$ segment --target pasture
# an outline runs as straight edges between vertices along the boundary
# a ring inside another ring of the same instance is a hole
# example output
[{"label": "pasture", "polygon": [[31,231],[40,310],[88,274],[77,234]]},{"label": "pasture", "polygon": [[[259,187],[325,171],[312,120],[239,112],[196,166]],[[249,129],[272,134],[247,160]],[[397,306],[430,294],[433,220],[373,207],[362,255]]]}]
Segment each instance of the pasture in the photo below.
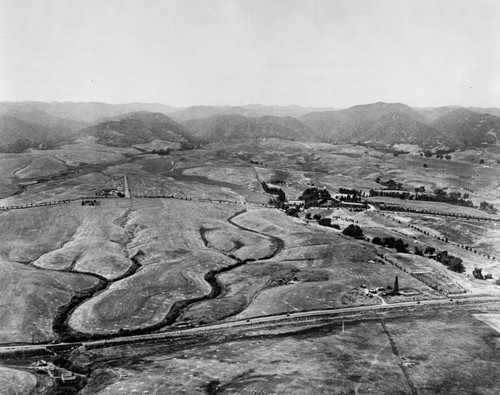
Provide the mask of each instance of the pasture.
[{"label": "pasture", "polygon": [[0,387],[2,395],[20,395],[29,394],[35,387],[37,383],[36,376],[30,373],[23,371],[0,366]]},{"label": "pasture", "polygon": [[83,206],[78,202],[45,207],[40,207],[17,210],[11,210],[0,215],[0,254],[14,262],[29,263],[41,268],[53,270],[62,270],[94,273],[111,279],[119,276],[125,272],[131,264],[125,246],[128,236],[125,230],[117,221],[125,215],[130,205],[130,200],[103,199],[100,206]]},{"label": "pasture", "polygon": [[[230,335],[200,339],[191,343],[143,345],[130,346],[125,350],[120,349],[96,350],[75,359],[90,366],[95,359],[99,361],[98,368],[106,367],[122,374],[120,378],[108,381],[101,394],[115,395],[141,391],[153,392],[203,394],[209,389],[225,394],[251,394],[256,392],[266,394],[341,394],[364,393],[381,394],[412,393],[427,394],[454,393],[495,395],[500,384],[500,367],[497,356],[499,351],[499,334],[487,324],[476,320],[470,310],[420,314],[412,316],[362,322],[345,322],[344,332],[339,322],[314,329],[292,329],[259,334],[255,332],[238,337]],[[99,372],[90,376],[90,382],[99,380]]]},{"label": "pasture", "polygon": [[[231,205],[204,203],[171,199],[133,199],[126,228],[132,236],[127,245],[130,256],[136,258],[142,266],[133,276],[115,282],[107,289],[77,308],[70,319],[70,325],[73,329],[87,333],[112,333],[122,329],[134,329],[159,323],[165,318],[176,301],[201,298],[211,293],[211,287],[205,280],[205,274],[234,264],[236,259],[257,259],[268,255],[275,249],[274,244],[264,236],[240,229],[229,223],[228,219],[236,214],[243,208],[239,205]],[[230,235],[230,239],[226,241],[226,235]]]},{"label": "pasture", "polygon": [[80,274],[65,273],[38,269],[0,258],[0,288],[4,294],[0,300],[0,343],[14,343],[21,342],[25,343],[50,341],[55,338],[52,328],[52,323],[57,311],[58,307],[68,303],[75,292],[93,287],[99,282],[96,278]]}]

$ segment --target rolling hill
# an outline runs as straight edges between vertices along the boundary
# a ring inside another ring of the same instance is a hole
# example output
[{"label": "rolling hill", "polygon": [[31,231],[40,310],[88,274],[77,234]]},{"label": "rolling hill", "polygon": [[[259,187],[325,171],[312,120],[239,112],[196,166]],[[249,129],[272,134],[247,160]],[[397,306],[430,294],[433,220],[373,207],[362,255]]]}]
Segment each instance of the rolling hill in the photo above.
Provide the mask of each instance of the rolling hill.
[{"label": "rolling hill", "polygon": [[79,132],[80,136],[92,136],[97,137],[97,143],[108,146],[125,147],[130,147],[139,144],[149,143],[158,140],[169,142],[177,142],[187,148],[195,147],[196,141],[187,128],[171,119],[165,115],[160,113],[140,112],[134,112],[117,117],[112,120],[106,121],[82,130]]},{"label": "rolling hill", "polygon": [[460,147],[476,147],[487,144],[499,144],[500,134],[500,117],[484,113],[478,113],[465,109],[458,109],[439,118],[431,124],[434,129],[451,141],[453,145]]},{"label": "rolling hill", "polygon": [[424,123],[424,117],[415,110],[403,104],[374,103],[372,104],[355,106],[344,110],[311,113],[301,117],[302,121],[324,140],[342,142],[374,141],[388,144],[404,142],[418,142],[427,143],[432,133]]},{"label": "rolling hill", "polygon": [[240,115],[232,114],[234,115],[216,115],[208,118],[196,119],[184,122],[184,125],[193,131],[194,135],[201,140],[210,142],[231,139],[267,138],[271,137],[289,140],[310,140],[313,138],[312,131],[299,120],[291,117],[285,117],[265,116],[257,118],[250,118]]},{"label": "rolling hill", "polygon": [[366,105],[355,106],[345,110],[312,113],[301,117],[302,122],[313,130],[315,134],[325,141],[352,143],[357,142],[370,142],[386,144],[404,143],[409,144],[417,144],[427,148],[438,147],[460,148],[473,147],[478,147],[485,144],[497,144],[500,133],[500,118],[490,114],[475,112],[459,107],[451,107],[429,108],[416,110],[403,104],[374,103]]},{"label": "rolling hill", "polygon": [[12,112],[20,113],[25,112],[42,111],[55,117],[86,123],[95,123],[103,121],[104,119],[114,117],[133,112],[143,111],[156,112],[167,114],[180,110],[178,108],[158,103],[136,103],[114,104],[95,102],[40,102],[29,101],[25,102],[0,102],[0,114]]},{"label": "rolling hill", "polygon": [[[285,106],[253,104],[242,106],[194,106],[169,114],[173,119],[179,122],[185,122],[189,120],[208,118],[217,115],[240,115],[249,118],[257,118],[266,116],[283,117],[298,117],[314,111],[320,111],[325,109],[310,107],[302,107],[294,105]],[[332,110],[330,107],[328,110]]]},{"label": "rolling hill", "polygon": [[24,112],[12,111],[0,116],[0,152],[21,152],[29,148],[44,149],[53,148],[61,144],[71,141],[75,136],[77,131],[88,125],[84,123],[60,118],[52,116],[42,111],[36,110]]}]

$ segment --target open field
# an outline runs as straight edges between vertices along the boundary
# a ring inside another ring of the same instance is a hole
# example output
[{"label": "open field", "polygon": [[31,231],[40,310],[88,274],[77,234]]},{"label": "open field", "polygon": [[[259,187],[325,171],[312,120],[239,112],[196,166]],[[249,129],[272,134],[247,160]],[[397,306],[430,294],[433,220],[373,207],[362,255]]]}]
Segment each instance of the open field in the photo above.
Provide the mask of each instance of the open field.
[{"label": "open field", "polygon": [[75,205],[64,205],[39,208],[34,208],[19,210],[13,210],[0,214],[0,254],[13,261],[28,263],[34,261],[42,255],[59,247],[69,240],[76,231],[81,223],[81,218],[78,213],[79,207]]},{"label": "open field", "polygon": [[[122,187],[126,174],[133,199],[99,199],[100,206],[82,206],[80,202],[0,212],[0,287],[4,292],[0,313],[0,343],[51,341],[58,307],[65,305],[80,291],[93,289],[62,317],[72,330],[90,335],[116,335],[125,330],[138,331],[168,330],[176,326],[218,323],[288,312],[433,300],[461,300],[471,296],[500,293],[500,287],[471,277],[471,271],[476,266],[500,278],[499,263],[454,244],[466,245],[485,254],[500,255],[498,224],[437,216],[379,211],[354,212],[347,209],[313,209],[310,213],[332,218],[341,230],[318,225],[312,220],[288,216],[280,210],[257,207],[249,203],[267,203],[271,196],[263,192],[259,181],[282,180],[287,199],[296,199],[308,186],[326,187],[333,196],[340,187],[362,189],[380,188],[375,178],[394,179],[408,189],[423,185],[429,190],[440,187],[462,192],[469,189],[475,205],[482,200],[499,204],[498,170],[491,155],[487,166],[479,166],[476,153],[463,154],[460,162],[380,151],[366,146],[336,145],[269,139],[214,143],[195,150],[179,150],[165,156],[147,154],[135,149],[102,148],[89,139],[58,150],[12,155],[0,160],[6,169],[0,180],[1,205],[12,205],[93,195],[104,188]],[[500,387],[498,317],[493,303],[471,312],[459,312],[453,313],[451,308],[442,313],[394,318],[389,313],[384,321],[347,322],[343,334],[339,323],[315,329],[238,333],[229,331],[172,344],[154,344],[75,352],[74,360],[90,369],[89,383],[81,395],[145,393],[280,394],[412,394],[497,394]],[[409,255],[342,235],[341,231],[353,222],[361,227],[366,237],[396,237],[409,244]],[[415,247],[431,246],[463,259],[467,273],[453,273],[437,261],[411,254]],[[438,203],[376,198],[407,207],[487,217],[484,211]],[[369,294],[368,289],[393,286],[396,275],[403,295]],[[6,379],[31,385],[31,376],[11,376]],[[79,150],[90,146],[88,161]]]},{"label": "open field", "polygon": [[4,367],[0,367],[0,386],[2,395],[20,395],[29,394],[34,388],[37,382],[36,377],[32,374],[19,370],[12,369]]},{"label": "open field", "polygon": [[500,223],[459,219],[437,216],[425,216],[409,215],[410,223],[423,229],[430,229],[445,238],[458,244],[464,245],[490,255],[500,256]]},{"label": "open field", "polygon": [[413,298],[419,299],[433,297],[440,298],[439,294],[409,275],[391,265],[380,263],[374,246],[367,244],[359,244],[351,239],[340,236],[332,230],[302,223],[276,211],[262,209],[249,211],[234,218],[234,222],[241,226],[283,240],[283,249],[272,259],[254,263],[250,263],[218,276],[224,288],[224,292],[219,298],[192,305],[180,319],[198,322],[211,322],[239,312],[236,318],[245,318],[286,312],[382,303],[382,299],[368,296],[366,290],[361,285],[372,288],[392,286],[396,275],[403,287],[418,290]]},{"label": "open field", "polygon": [[[132,236],[127,246],[131,257],[136,257],[142,266],[133,276],[114,283],[106,290],[77,308],[70,320],[71,327],[79,331],[89,333],[106,333],[115,332],[122,328],[135,329],[162,321],[176,301],[203,297],[211,293],[211,288],[204,278],[207,273],[235,264],[234,259],[226,256],[226,254],[239,259],[256,259],[269,255],[273,249],[273,245],[264,237],[237,228],[227,221],[241,209],[236,205],[217,205],[171,199],[153,200],[144,199],[133,202],[126,229],[130,231]],[[226,234],[231,234],[231,242],[226,241]]]},{"label": "open field", "polygon": [[125,215],[130,206],[130,202],[110,199],[101,201],[101,206],[81,206],[79,202],[46,207],[40,207],[8,211],[0,215],[0,238],[1,242],[0,253],[13,261],[28,263],[47,269],[56,270],[70,270],[95,273],[108,278],[116,277],[124,273],[130,265],[124,245],[128,237],[125,231],[117,221]]},{"label": "open field", "polygon": [[75,292],[93,287],[98,283],[98,279],[85,275],[42,270],[16,263],[0,258],[0,285],[3,295],[0,301],[0,343],[25,342],[38,342],[49,341],[55,338],[52,328],[52,323],[58,307],[68,303]]},{"label": "open field", "polygon": [[360,322],[345,322],[343,331],[340,322],[317,328],[261,331],[207,336],[173,343],[138,345],[77,353],[71,360],[90,369],[89,386],[99,386],[102,394],[112,395],[138,392],[182,394],[203,394],[212,391],[222,394],[274,393],[279,394],[346,394],[359,393],[386,394],[390,393],[411,394],[496,394],[500,381],[498,354],[500,334],[487,324],[474,318],[475,313],[481,315],[481,309],[474,312],[465,311],[429,313],[412,317],[402,317]]},{"label": "open field", "polygon": [[40,267],[56,270],[60,269],[94,273],[109,279],[112,279],[121,275],[127,271],[131,264],[126,247],[129,236],[123,226],[126,222],[130,204],[125,201],[116,201],[110,200],[103,200],[99,206],[80,206],[76,203],[75,211],[78,211],[81,217],[81,222],[78,228],[73,234],[70,240],[64,243],[64,245],[45,254],[32,263]]}]

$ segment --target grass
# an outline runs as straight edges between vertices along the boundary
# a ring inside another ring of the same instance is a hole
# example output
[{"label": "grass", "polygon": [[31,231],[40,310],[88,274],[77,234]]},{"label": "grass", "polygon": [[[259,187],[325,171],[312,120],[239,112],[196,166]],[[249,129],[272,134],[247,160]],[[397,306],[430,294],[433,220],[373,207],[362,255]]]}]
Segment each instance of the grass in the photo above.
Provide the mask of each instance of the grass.
[{"label": "grass", "polygon": [[[403,318],[387,318],[383,321],[346,322],[342,332],[340,322],[318,328],[290,331],[286,333],[269,331],[265,334],[245,333],[239,339],[234,335],[208,338],[190,342],[153,345],[132,346],[126,349],[95,350],[75,359],[92,368],[92,361],[100,361],[96,366],[100,369],[107,367],[127,375],[113,383],[108,383],[103,393],[110,395],[120,394],[134,390],[139,391],[202,394],[210,390],[223,393],[304,394],[350,394],[354,393],[393,394],[409,394],[412,388],[419,394],[442,394],[459,393],[492,395],[497,393],[500,383],[498,354],[500,334],[486,324],[474,318],[469,310],[443,312]],[[90,382],[95,379],[91,373]]]},{"label": "grass", "polygon": [[[176,301],[202,297],[210,293],[211,288],[204,278],[206,273],[234,264],[236,260],[226,257],[226,253],[240,259],[267,255],[272,246],[266,238],[237,228],[227,221],[242,208],[237,205],[217,205],[171,199],[157,200],[132,200],[132,209],[125,229],[133,236],[127,246],[131,257],[141,252],[140,262],[142,266],[133,276],[114,283],[107,289],[76,309],[69,322],[71,327],[81,332],[90,333],[112,333],[122,329],[134,329],[158,323],[165,318]],[[224,235],[231,233],[232,240],[229,244],[224,241]],[[212,247],[205,246],[206,240]],[[211,231],[201,231],[210,227]]]},{"label": "grass", "polygon": [[35,388],[37,381],[35,375],[26,372],[5,367],[0,367],[0,386],[2,393],[6,395],[23,394],[29,394]]},{"label": "grass", "polygon": [[131,264],[124,247],[127,237],[126,231],[113,222],[128,210],[130,202],[110,199],[102,201],[99,207],[82,206],[77,202],[55,206],[32,208],[20,210],[13,210],[3,213],[0,217],[0,252],[10,260],[19,262],[30,263],[42,268],[54,270],[73,270],[83,272],[95,273],[108,278],[116,278],[125,272]]},{"label": "grass", "polygon": [[52,329],[52,322],[59,307],[69,302],[73,294],[77,291],[92,287],[99,282],[96,278],[84,275],[41,270],[5,260],[0,258],[0,288],[3,294],[0,304],[0,343],[29,342],[27,343],[49,341],[55,338]]},{"label": "grass", "polygon": [[395,276],[399,276],[400,284],[404,287],[418,290],[418,298],[441,297],[438,293],[414,278],[391,265],[378,263],[377,249],[369,244],[361,244],[350,239],[339,235],[330,229],[305,224],[275,210],[261,209],[249,211],[234,218],[235,223],[263,234],[283,239],[284,246],[280,253],[271,259],[245,265],[219,276],[224,289],[223,294],[216,299],[203,302],[189,307],[180,320],[198,323],[213,322],[238,313],[235,318],[245,318],[285,312],[375,304],[381,303],[380,298],[369,298],[360,286],[365,285],[369,288],[385,287],[393,284]]}]

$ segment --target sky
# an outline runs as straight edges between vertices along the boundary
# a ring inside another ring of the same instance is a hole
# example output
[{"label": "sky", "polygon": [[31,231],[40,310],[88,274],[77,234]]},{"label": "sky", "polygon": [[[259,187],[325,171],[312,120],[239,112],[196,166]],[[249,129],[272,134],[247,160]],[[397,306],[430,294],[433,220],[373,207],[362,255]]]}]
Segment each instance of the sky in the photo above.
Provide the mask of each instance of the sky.
[{"label": "sky", "polygon": [[345,107],[372,102],[399,102],[418,107],[454,105],[500,108],[500,1],[460,0],[100,0],[0,0],[0,101],[97,101],[113,103],[138,102],[158,102],[175,106],[264,104]]}]

